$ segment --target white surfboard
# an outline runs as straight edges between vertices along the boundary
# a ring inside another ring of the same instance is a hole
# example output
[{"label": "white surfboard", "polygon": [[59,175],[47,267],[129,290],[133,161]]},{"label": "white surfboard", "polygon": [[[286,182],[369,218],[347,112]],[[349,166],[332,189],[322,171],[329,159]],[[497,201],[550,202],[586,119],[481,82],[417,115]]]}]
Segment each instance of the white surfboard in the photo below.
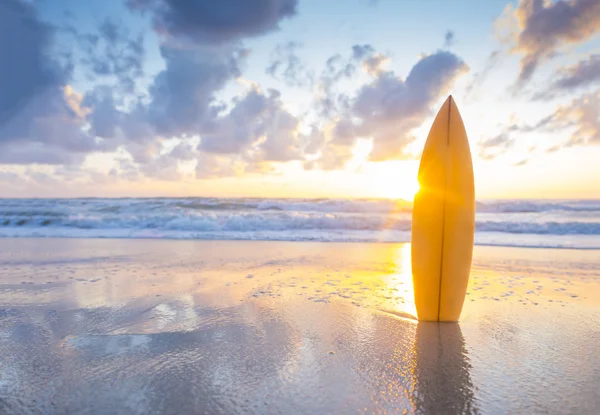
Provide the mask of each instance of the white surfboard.
[{"label": "white surfboard", "polygon": [[475,202],[473,168],[467,135],[461,117],[454,101],[450,95],[442,106],[434,121],[427,139],[421,159],[418,175],[420,191],[415,195],[412,218],[412,266],[415,302],[419,320],[432,321],[457,321],[460,317],[468,283],[471,265],[475,223]]}]

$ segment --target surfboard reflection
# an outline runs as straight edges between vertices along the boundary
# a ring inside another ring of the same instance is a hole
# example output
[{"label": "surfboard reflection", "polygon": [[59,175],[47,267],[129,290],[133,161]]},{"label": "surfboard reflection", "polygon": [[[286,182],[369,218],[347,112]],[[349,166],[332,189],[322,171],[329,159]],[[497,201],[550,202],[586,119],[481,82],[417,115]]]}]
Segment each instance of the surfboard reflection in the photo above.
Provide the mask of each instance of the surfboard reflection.
[{"label": "surfboard reflection", "polygon": [[474,388],[470,376],[470,364],[463,337],[459,324],[455,323],[421,322],[417,326],[415,343],[416,365],[415,371],[416,379],[416,385],[413,404],[417,413],[471,413],[477,411],[474,395]]}]

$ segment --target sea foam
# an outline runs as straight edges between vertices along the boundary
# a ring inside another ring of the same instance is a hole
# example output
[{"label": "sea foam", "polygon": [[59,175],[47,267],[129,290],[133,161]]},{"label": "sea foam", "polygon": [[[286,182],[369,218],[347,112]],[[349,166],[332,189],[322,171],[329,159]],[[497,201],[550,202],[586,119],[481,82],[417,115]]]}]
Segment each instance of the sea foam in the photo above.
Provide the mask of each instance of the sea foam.
[{"label": "sea foam", "polygon": [[[365,199],[266,199],[254,198],[232,199],[208,198],[149,198],[93,199],[0,199],[0,237],[63,237],[130,238],[209,239],[356,242],[405,242],[410,240],[411,220],[411,203],[404,201]],[[536,200],[502,201],[477,202],[476,231],[476,243],[489,245],[600,249],[600,201],[540,201]]]}]

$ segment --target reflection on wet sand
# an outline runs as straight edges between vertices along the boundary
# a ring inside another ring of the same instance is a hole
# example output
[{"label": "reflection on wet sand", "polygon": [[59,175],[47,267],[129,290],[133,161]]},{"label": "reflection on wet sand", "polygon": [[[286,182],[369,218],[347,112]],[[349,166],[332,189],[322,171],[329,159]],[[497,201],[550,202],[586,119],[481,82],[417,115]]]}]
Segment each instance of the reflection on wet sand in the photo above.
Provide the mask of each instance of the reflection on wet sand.
[{"label": "reflection on wet sand", "polygon": [[[565,298],[562,285],[537,275],[508,280],[488,269],[473,275],[474,286],[461,325],[449,323],[419,323],[414,319],[409,245],[377,244],[333,244],[190,241],[40,240],[0,240],[0,413],[376,413],[467,413],[471,412],[498,413],[598,413],[597,374],[600,319],[597,308],[578,306],[573,296],[565,309],[555,301]],[[556,297],[543,297],[554,307],[552,320],[517,300],[530,298],[529,287],[542,285]],[[468,356],[461,328],[470,343]],[[577,341],[565,341],[565,333]]]},{"label": "reflection on wet sand", "polygon": [[442,413],[474,413],[477,409],[474,397],[475,392],[470,373],[471,367],[459,323],[418,322],[414,347],[415,359],[416,391],[413,402],[416,411],[427,414]]}]

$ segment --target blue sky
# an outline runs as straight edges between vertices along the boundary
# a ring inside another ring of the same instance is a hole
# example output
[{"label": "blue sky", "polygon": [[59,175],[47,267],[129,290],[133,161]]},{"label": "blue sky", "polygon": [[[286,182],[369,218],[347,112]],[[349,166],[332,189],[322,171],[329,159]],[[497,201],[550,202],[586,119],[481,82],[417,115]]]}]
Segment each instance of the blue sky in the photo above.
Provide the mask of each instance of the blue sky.
[{"label": "blue sky", "polygon": [[600,198],[600,4],[593,0],[518,1],[266,0],[113,0],[98,2],[35,0],[4,0],[0,5],[0,104],[0,196],[157,196],[410,197],[415,189],[419,154],[435,113],[448,94],[455,96],[469,135],[479,198]]}]

